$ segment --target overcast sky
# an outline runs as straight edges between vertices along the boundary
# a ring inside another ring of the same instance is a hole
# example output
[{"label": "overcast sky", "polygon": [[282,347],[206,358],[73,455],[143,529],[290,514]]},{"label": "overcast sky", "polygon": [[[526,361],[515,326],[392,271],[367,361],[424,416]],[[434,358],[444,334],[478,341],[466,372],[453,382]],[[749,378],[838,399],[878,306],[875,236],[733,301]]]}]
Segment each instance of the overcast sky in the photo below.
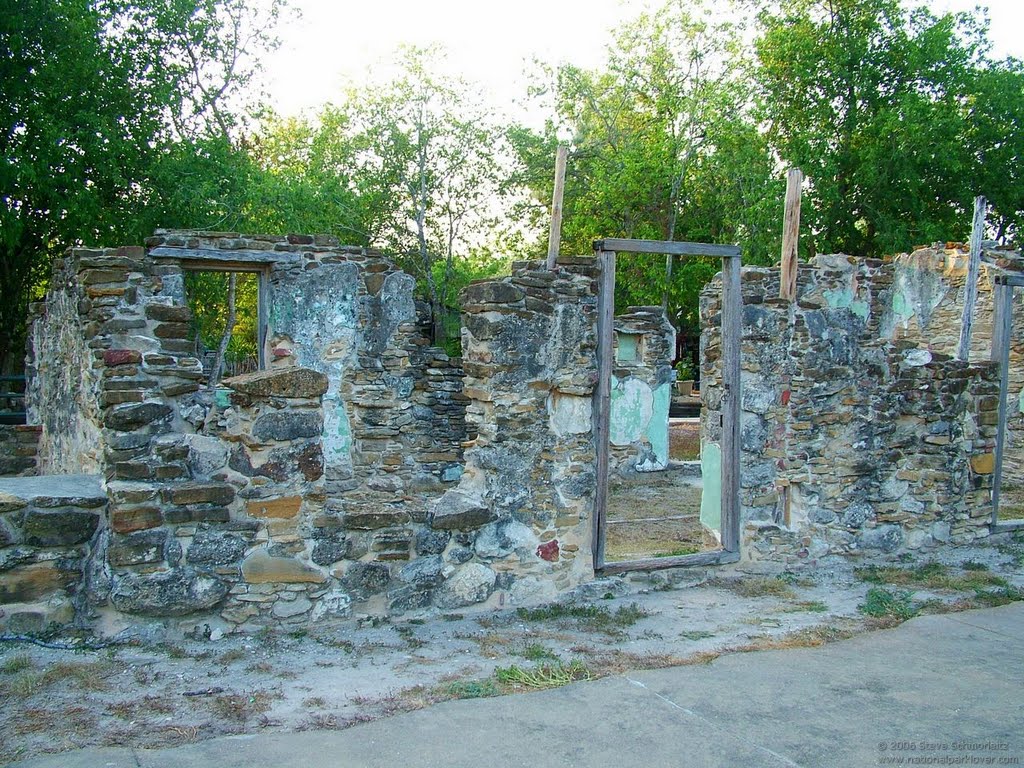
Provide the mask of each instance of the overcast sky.
[{"label": "overcast sky", "polygon": [[[265,64],[268,89],[276,111],[288,115],[316,109],[325,102],[336,100],[345,83],[363,80],[368,68],[385,73],[394,50],[402,43],[443,45],[448,53],[450,68],[482,86],[492,104],[510,115],[516,111],[515,102],[525,96],[524,68],[535,56],[550,62],[568,62],[588,68],[600,65],[610,30],[635,16],[646,4],[641,0],[433,0],[292,0],[292,5],[301,11],[301,19],[287,23],[282,30],[283,46]],[[992,22],[991,33],[996,55],[1024,58],[1024,0],[989,0],[987,4]],[[929,4],[935,12],[972,9],[977,4],[969,0],[934,0]]]}]

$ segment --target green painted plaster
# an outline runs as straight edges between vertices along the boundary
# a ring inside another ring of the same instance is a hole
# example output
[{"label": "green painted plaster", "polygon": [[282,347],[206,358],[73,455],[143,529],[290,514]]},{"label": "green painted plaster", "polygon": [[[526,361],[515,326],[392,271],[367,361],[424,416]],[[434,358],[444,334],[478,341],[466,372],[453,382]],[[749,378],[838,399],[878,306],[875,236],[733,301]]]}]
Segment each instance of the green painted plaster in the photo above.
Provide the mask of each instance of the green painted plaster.
[{"label": "green painted plaster", "polygon": [[351,429],[344,403],[335,398],[324,398],[324,411],[325,421],[323,437],[323,446],[328,465],[351,464],[351,448],[352,444]]},{"label": "green painted plaster", "polygon": [[835,309],[848,308],[853,314],[866,320],[870,312],[870,308],[867,302],[856,299],[852,288],[842,288],[838,289],[828,289],[823,292],[824,297],[829,307]]},{"label": "green painted plaster", "polygon": [[1024,413],[1024,390],[1023,388],[1018,397],[1018,408],[1019,412]]},{"label": "green painted plaster", "polygon": [[616,332],[617,343],[616,350],[616,361],[620,363],[639,361],[639,351],[641,335],[623,332]]},{"label": "green painted plaster", "polygon": [[638,441],[643,437],[651,419],[653,399],[650,387],[640,380],[629,378],[618,380],[613,377],[611,395],[610,422],[610,443],[620,446],[629,445]]},{"label": "green painted plaster", "polygon": [[703,486],[701,499],[700,520],[705,527],[720,533],[721,529],[721,451],[718,443],[703,443],[701,447],[701,469]]},{"label": "green painted plaster", "polygon": [[647,426],[646,433],[659,464],[667,466],[669,459],[669,434],[668,425],[671,396],[671,387],[670,383],[665,383],[655,389],[653,393],[652,414]]}]

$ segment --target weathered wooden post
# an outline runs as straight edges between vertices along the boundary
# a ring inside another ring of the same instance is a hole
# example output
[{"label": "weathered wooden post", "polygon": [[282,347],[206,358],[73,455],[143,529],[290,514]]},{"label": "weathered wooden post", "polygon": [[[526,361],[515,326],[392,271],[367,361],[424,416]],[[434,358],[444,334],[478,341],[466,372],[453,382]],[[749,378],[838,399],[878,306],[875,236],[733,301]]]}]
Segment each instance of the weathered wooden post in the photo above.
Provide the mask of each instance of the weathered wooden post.
[{"label": "weathered wooden post", "polygon": [[956,359],[965,362],[969,360],[970,345],[977,294],[977,286],[980,268],[981,243],[983,239],[986,207],[986,200],[984,196],[976,196],[974,203],[974,212],[969,250],[968,270],[965,288],[965,295],[961,327]]},{"label": "weathered wooden post", "polygon": [[555,268],[559,252],[565,175],[568,151],[568,145],[560,144],[557,149],[555,171],[555,176],[552,206],[552,212],[549,235],[549,244],[547,258],[547,267],[550,271]]},{"label": "weathered wooden post", "polygon": [[788,170],[784,213],[780,284],[780,299],[795,300],[798,265],[798,247],[803,173],[799,168]]}]

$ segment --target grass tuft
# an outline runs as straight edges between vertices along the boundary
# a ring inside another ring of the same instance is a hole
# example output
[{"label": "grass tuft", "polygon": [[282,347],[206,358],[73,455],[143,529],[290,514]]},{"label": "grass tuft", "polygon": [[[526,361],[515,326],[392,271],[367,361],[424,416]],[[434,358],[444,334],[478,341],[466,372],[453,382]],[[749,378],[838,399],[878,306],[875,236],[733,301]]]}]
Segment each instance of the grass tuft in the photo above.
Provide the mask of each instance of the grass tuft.
[{"label": "grass tuft", "polygon": [[530,622],[543,621],[575,621],[580,628],[614,634],[634,625],[641,619],[649,616],[650,612],[635,603],[620,607],[614,612],[603,606],[555,603],[537,608],[521,608],[517,610],[517,617]]},{"label": "grass tuft", "polygon": [[892,592],[880,587],[873,587],[868,590],[864,603],[857,607],[863,613],[873,618],[888,618],[900,621],[905,621],[917,615],[918,609],[912,602],[910,593],[906,591]]},{"label": "grass tuft", "polygon": [[560,662],[539,665],[532,668],[522,668],[516,665],[504,668],[500,667],[495,670],[495,677],[501,683],[508,685],[539,689],[559,687],[575,681],[591,679],[591,672],[581,660],[573,660],[567,664]]}]

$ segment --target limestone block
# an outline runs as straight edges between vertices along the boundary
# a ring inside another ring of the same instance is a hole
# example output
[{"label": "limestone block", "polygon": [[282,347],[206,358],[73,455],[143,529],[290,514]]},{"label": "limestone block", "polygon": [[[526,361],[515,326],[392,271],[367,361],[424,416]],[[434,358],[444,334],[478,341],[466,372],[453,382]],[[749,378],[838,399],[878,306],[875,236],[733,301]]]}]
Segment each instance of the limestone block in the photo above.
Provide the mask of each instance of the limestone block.
[{"label": "limestone block", "polygon": [[242,575],[246,582],[255,584],[266,583],[322,583],[327,579],[320,571],[295,559],[287,557],[274,557],[265,549],[261,548],[250,554],[242,563],[241,569]]},{"label": "limestone block", "polygon": [[286,411],[267,413],[257,419],[252,429],[252,436],[261,442],[276,441],[284,441],[319,436],[323,429],[323,414],[319,411],[303,410],[301,411]]},{"label": "limestone block", "polygon": [[297,495],[268,499],[257,499],[248,502],[246,511],[249,516],[259,518],[290,519],[297,516],[301,507],[302,497]]},{"label": "limestone block", "polygon": [[473,547],[480,558],[494,559],[503,558],[514,553],[528,554],[533,553],[538,543],[538,539],[531,528],[514,519],[506,519],[485,526],[480,529]]},{"label": "limestone block", "polygon": [[356,562],[348,565],[343,571],[335,574],[341,576],[339,583],[340,588],[351,595],[355,600],[364,600],[371,596],[385,591],[391,580],[390,568],[384,563],[376,562]]},{"label": "limestone block", "polygon": [[588,396],[582,396],[570,395],[556,390],[551,392],[548,398],[549,427],[554,434],[558,436],[589,433],[592,428],[593,419],[592,410],[592,398]]},{"label": "limestone block", "polygon": [[203,504],[226,505],[234,501],[235,491],[233,487],[226,483],[183,483],[166,487],[163,492],[164,500],[170,504],[183,505]]},{"label": "limestone block", "polygon": [[107,412],[104,419],[104,423],[107,428],[118,431],[129,431],[166,418],[172,414],[172,408],[168,405],[160,403],[142,403],[114,407]]},{"label": "limestone block", "polygon": [[440,555],[431,555],[417,559],[404,566],[398,573],[399,580],[420,588],[433,586],[440,583],[443,579],[442,572],[444,564]]},{"label": "limestone block", "polygon": [[116,537],[107,549],[107,559],[110,565],[117,567],[159,562],[163,560],[163,553],[168,534],[167,530],[160,529],[142,531],[124,536]]},{"label": "limestone block", "polygon": [[443,609],[453,609],[467,606],[484,601],[490,594],[494,587],[496,579],[495,572],[483,564],[470,562],[460,566],[436,593],[436,605]]},{"label": "limestone block", "polygon": [[223,581],[209,574],[204,574],[186,567],[150,574],[127,573],[115,577],[110,599],[117,609],[127,613],[149,616],[181,616],[211,609],[219,603],[227,593],[228,587]]},{"label": "limestone block", "polygon": [[64,589],[73,581],[75,573],[60,569],[55,561],[45,561],[21,565],[5,571],[0,582],[0,604],[29,602],[43,598],[56,591]]},{"label": "limestone block", "polygon": [[231,565],[241,560],[247,547],[247,541],[239,535],[212,530],[198,531],[186,552],[186,563],[203,566],[224,566]]},{"label": "limestone block", "polygon": [[45,547],[68,546],[83,543],[90,539],[98,526],[99,518],[96,513],[78,509],[70,508],[61,510],[32,510],[26,514],[23,524],[24,539],[27,544]]},{"label": "limestone block", "polygon": [[271,370],[260,371],[224,380],[223,384],[238,392],[254,397],[318,398],[326,393],[328,388],[328,379],[326,375],[308,368],[291,367]]},{"label": "limestone block", "polygon": [[462,530],[476,528],[489,522],[494,519],[494,513],[481,498],[470,495],[460,489],[453,489],[445,492],[433,505],[431,509],[431,526],[436,529],[447,530]]}]

